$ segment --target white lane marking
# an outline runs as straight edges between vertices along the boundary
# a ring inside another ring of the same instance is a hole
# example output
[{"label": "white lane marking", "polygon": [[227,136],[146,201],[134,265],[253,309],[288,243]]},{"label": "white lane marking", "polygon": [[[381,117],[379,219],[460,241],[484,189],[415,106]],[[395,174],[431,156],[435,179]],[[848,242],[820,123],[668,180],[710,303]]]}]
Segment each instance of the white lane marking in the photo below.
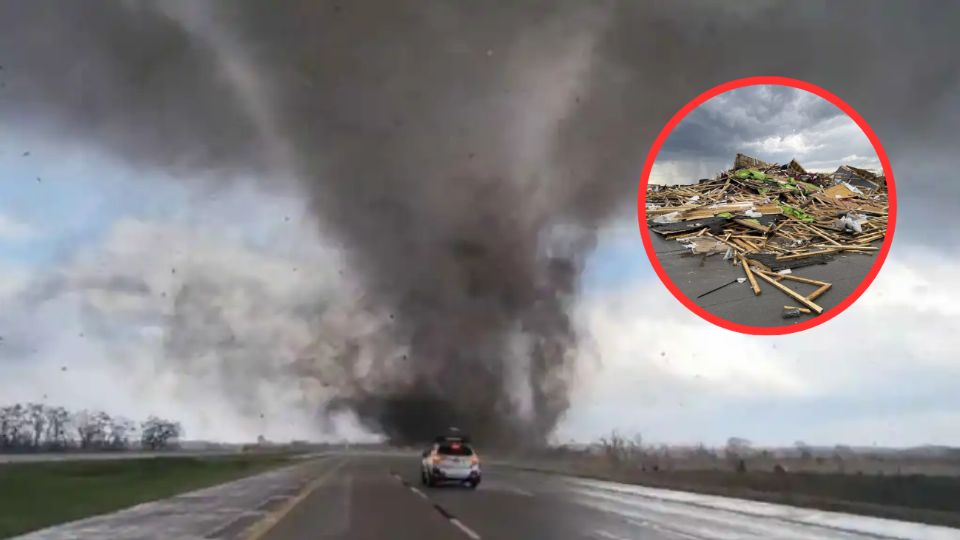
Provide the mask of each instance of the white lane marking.
[{"label": "white lane marking", "polygon": [[705,540],[705,537],[690,534],[681,530],[660,525],[651,521],[627,518],[627,521],[635,525],[646,528],[651,528],[658,531],[693,540]]},{"label": "white lane marking", "polygon": [[[477,533],[465,525],[456,518],[451,516],[443,509],[434,503],[435,508],[448,519],[448,521],[459,529],[470,538],[474,540],[481,540],[481,536]],[[400,475],[394,472],[390,474],[403,483],[414,493],[425,500],[430,501],[428,496],[415,486],[407,484]]]},{"label": "white lane marking", "polygon": [[481,539],[480,535],[465,525],[456,518],[450,518],[449,521],[463,532],[468,536],[474,540],[479,540]]},{"label": "white lane marking", "polygon": [[527,497],[534,497],[534,494],[523,489],[512,487],[505,487],[504,490],[515,494]]},{"label": "white lane marking", "polygon": [[612,540],[632,540],[625,537],[619,536],[604,530],[598,530],[594,532],[598,536],[602,538],[606,538]]}]

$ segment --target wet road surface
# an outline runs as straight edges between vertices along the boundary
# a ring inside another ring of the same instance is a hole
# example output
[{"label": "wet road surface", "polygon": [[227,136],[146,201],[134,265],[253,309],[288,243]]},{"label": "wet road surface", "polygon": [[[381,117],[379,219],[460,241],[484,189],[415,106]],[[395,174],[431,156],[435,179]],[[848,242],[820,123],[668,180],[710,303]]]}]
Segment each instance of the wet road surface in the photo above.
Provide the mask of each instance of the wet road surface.
[{"label": "wet road surface", "polygon": [[348,457],[341,465],[261,537],[270,540],[342,538],[347,539],[591,539],[698,540],[731,539],[888,539],[899,538],[960,539],[958,530],[724,498],[527,472],[505,467],[487,466],[482,484],[476,491],[460,487],[427,488],[419,483],[417,456],[381,456]]}]

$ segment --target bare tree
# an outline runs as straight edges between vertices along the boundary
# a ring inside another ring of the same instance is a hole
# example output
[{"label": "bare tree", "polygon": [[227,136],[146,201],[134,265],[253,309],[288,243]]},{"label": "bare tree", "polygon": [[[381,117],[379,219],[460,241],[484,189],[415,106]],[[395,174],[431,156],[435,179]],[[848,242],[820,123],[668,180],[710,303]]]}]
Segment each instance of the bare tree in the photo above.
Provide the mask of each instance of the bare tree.
[{"label": "bare tree", "polygon": [[726,447],[725,452],[728,459],[735,464],[737,472],[743,473],[747,471],[746,460],[751,450],[751,442],[746,439],[738,437],[729,437]]},{"label": "bare tree", "polygon": [[93,411],[83,410],[74,415],[73,420],[73,424],[78,436],[81,449],[89,449],[103,447],[106,439],[111,419],[107,413],[100,411]]},{"label": "bare tree", "polygon": [[692,452],[692,456],[696,459],[702,461],[708,462],[716,460],[717,457],[710,448],[706,447],[703,443],[698,443]]},{"label": "bare tree", "polygon": [[600,441],[603,447],[604,453],[609,461],[615,465],[621,464],[627,461],[629,452],[627,439],[621,435],[616,430],[611,433],[610,438],[601,438]]},{"label": "bare tree", "polygon": [[[0,407],[0,451],[21,451],[62,450],[74,444],[85,450],[120,450],[129,448],[131,439],[137,436],[137,424],[132,420],[121,416],[113,417],[104,411],[87,410],[71,413],[63,407],[46,405],[41,403],[26,403]],[[168,447],[182,435],[182,428],[178,422],[153,417],[142,425],[151,429],[141,438],[145,447],[156,449]]]},{"label": "bare tree", "polygon": [[70,415],[66,409],[58,406],[59,407],[49,407],[46,409],[47,423],[47,431],[46,436],[48,448],[61,449],[67,447],[67,425],[70,419]]},{"label": "bare tree", "polygon": [[43,404],[37,403],[31,403],[26,405],[26,415],[30,429],[32,430],[32,446],[35,450],[40,448],[47,422],[46,408]]},{"label": "bare tree", "polygon": [[182,426],[178,423],[152,416],[147,421],[143,422],[141,429],[141,443],[143,447],[153,450],[165,449],[182,436]]},{"label": "bare tree", "polygon": [[135,424],[132,420],[122,417],[116,416],[111,419],[109,426],[109,436],[108,443],[110,448],[115,449],[126,449],[129,445],[130,434],[136,430]]},{"label": "bare tree", "polygon": [[0,411],[0,447],[7,449],[21,449],[29,445],[29,437],[27,434],[28,421],[25,407],[19,403],[12,406],[3,407]]},{"label": "bare tree", "polygon": [[11,439],[12,407],[2,407],[0,410],[0,449],[8,449],[11,445]]}]

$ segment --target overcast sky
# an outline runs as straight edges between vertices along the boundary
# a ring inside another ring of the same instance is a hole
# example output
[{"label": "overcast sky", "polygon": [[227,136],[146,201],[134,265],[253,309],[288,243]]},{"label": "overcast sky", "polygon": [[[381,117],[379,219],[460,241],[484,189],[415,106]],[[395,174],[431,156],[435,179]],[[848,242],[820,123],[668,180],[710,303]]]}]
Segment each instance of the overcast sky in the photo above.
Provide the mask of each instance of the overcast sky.
[{"label": "overcast sky", "polygon": [[[939,12],[904,2],[865,12],[859,3],[772,3],[751,6],[704,3],[698,12],[675,12],[644,3],[625,3],[604,43],[611,51],[588,72],[599,98],[585,114],[599,120],[570,137],[599,138],[606,146],[592,159],[637,165],[625,178],[596,178],[597,182],[622,182],[626,207],[633,203],[640,163],[659,128],[687,101],[708,88],[737,77],[774,73],[810,79],[850,102],[871,124],[886,146],[896,175],[900,212],[893,249],[876,282],[853,307],[818,328],[785,337],[745,336],[717,328],[693,315],[669,294],[649,267],[632,209],[608,221],[588,262],[574,310],[583,345],[571,406],[555,437],[588,441],[617,429],[656,442],[721,444],[732,435],[764,444],[960,444],[960,365],[956,354],[960,321],[960,252],[955,218],[959,196],[956,125],[960,125],[960,61],[952,50],[960,7],[942,3]],[[309,415],[322,401],[324,392],[283,370],[282,361],[322,336],[367,331],[355,310],[365,297],[352,281],[336,236],[323,229],[297,190],[265,192],[242,174],[214,189],[192,177],[183,179],[49,127],[48,117],[38,114],[0,129],[0,404],[39,400],[75,409],[96,408],[137,418],[155,413],[181,419],[189,437],[223,439],[359,436],[362,432],[346,416],[324,426]],[[701,177],[728,166],[737,150],[773,161],[799,160],[806,166],[832,168],[840,160],[868,166],[872,155],[863,135],[828,104],[792,91],[753,89],[719,97],[689,116],[663,149],[664,174]],[[225,338],[184,365],[167,355],[174,294],[189,277],[223,284],[209,335]],[[543,148],[551,127],[569,120],[568,110],[549,101],[546,115],[529,115],[543,97],[532,90],[511,102],[510,117],[529,120],[518,128],[492,133]],[[467,23],[458,37],[481,53],[457,42],[450,46],[470,62],[501,62],[506,54]],[[559,61],[542,86],[578,104],[581,89],[556,84],[577,74]],[[150,116],[157,123],[137,122],[159,141],[177,139],[188,128]],[[253,119],[271,126],[250,78],[243,80]],[[0,105],[18,111],[5,93],[18,83],[4,58]],[[222,96],[215,92],[180,113],[187,119]],[[499,95],[473,103],[480,111],[497,107]],[[63,84],[63,99],[91,98]],[[333,307],[317,318],[310,311],[319,301]],[[367,134],[379,141],[389,130],[378,124]],[[440,9],[434,24],[443,24],[449,13]],[[452,126],[467,133],[472,123]]]},{"label": "overcast sky", "polygon": [[712,178],[717,172],[731,168],[735,154],[743,153],[768,162],[783,164],[795,158],[809,171],[831,172],[843,164],[880,171],[882,167],[868,138],[850,117],[828,101],[804,90],[778,85],[760,85],[736,89],[714,97],[688,114],[668,137],[660,151],[651,174],[651,182],[663,184],[693,183],[702,178]]}]

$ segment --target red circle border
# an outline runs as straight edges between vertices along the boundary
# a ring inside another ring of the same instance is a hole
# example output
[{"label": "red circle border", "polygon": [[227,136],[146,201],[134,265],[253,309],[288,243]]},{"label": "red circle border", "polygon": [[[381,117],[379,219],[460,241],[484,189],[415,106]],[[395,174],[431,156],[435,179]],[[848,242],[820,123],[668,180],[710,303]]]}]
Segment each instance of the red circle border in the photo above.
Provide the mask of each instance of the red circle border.
[{"label": "red circle border", "polygon": [[[677,300],[704,320],[731,331],[755,335],[785,335],[803,331],[821,325],[843,312],[863,294],[878,275],[892,244],[896,224],[897,204],[894,176],[887,154],[878,137],[863,117],[847,103],[827,90],[806,81],[781,76],[757,76],[732,80],[714,87],[700,94],[678,111],[661,130],[650,149],[646,158],[639,183],[638,204],[638,223],[645,251],[658,277]],[[682,293],[669,277],[654,252],[646,220],[646,192],[652,167],[665,141],[675,128],[688,114],[711,98],[734,89],[758,85],[773,85],[788,86],[812,93],[830,102],[849,116],[868,137],[880,161],[886,179],[888,192],[888,224],[887,233],[871,268],[856,289],[836,306],[819,315],[797,324],[767,327],[746,325],[732,322],[710,313]]]}]

